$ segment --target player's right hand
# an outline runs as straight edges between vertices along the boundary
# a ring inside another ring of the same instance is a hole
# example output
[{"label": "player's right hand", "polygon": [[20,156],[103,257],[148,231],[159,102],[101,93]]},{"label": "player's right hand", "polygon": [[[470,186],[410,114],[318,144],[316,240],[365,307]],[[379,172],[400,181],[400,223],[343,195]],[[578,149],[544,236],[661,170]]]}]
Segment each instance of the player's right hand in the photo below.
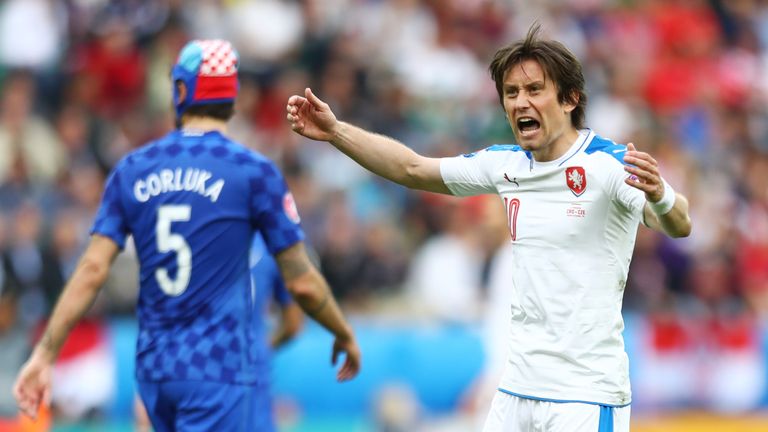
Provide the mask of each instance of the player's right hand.
[{"label": "player's right hand", "polygon": [[291,126],[292,130],[308,138],[320,141],[329,141],[333,139],[335,135],[338,122],[329,105],[321,100],[312,92],[310,88],[306,88],[304,96],[293,95],[288,100],[286,108],[287,112],[287,119]]},{"label": "player's right hand", "polygon": [[21,412],[32,419],[36,419],[41,403],[48,404],[50,400],[51,376],[51,364],[34,354],[23,366],[20,371],[13,388],[13,393]]},{"label": "player's right hand", "polygon": [[340,337],[336,337],[333,345],[332,364],[336,365],[338,357],[341,352],[346,353],[346,358],[342,366],[337,373],[337,381],[341,382],[349,380],[353,378],[359,373],[361,361],[361,352],[356,342],[353,337],[346,338]]}]

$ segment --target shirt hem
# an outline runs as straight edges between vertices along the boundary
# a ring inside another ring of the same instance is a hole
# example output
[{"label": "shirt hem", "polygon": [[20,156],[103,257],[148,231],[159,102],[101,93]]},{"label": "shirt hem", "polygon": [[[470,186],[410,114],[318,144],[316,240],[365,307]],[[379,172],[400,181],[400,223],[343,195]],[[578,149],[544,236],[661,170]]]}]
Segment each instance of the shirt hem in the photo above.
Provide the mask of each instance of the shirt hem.
[{"label": "shirt hem", "polygon": [[622,408],[631,405],[631,400],[625,404],[609,403],[584,399],[564,399],[541,397],[511,391],[498,386],[497,391],[513,396],[531,400],[556,403],[579,403],[592,405],[605,406],[615,408]]}]

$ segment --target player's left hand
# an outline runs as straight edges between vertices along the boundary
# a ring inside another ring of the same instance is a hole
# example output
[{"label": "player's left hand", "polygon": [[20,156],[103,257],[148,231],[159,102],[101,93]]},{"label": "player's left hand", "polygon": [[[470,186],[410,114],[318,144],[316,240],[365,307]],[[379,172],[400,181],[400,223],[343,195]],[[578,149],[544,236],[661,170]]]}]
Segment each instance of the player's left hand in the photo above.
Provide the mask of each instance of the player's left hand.
[{"label": "player's left hand", "polygon": [[647,201],[655,203],[662,199],[664,192],[664,185],[658,167],[657,161],[647,153],[636,150],[635,146],[631,142],[627,146],[627,151],[624,157],[624,161],[629,165],[625,165],[624,170],[633,175],[625,179],[625,183],[644,192],[646,196]]},{"label": "player's left hand", "polygon": [[35,420],[41,403],[48,404],[50,400],[51,374],[51,364],[33,353],[31,358],[24,364],[18,376],[13,388],[13,393],[21,412]]},{"label": "player's left hand", "polygon": [[338,357],[342,352],[346,353],[346,358],[344,363],[337,373],[337,380],[341,382],[349,380],[353,378],[358,374],[360,369],[361,351],[354,338],[336,337],[333,345],[332,362],[334,366],[337,362]]}]

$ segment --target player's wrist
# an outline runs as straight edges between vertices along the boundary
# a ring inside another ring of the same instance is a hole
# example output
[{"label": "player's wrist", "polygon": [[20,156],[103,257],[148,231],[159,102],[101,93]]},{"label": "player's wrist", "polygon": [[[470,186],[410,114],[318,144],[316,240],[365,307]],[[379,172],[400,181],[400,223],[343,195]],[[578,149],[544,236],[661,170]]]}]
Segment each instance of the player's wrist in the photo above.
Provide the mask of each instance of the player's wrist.
[{"label": "player's wrist", "polygon": [[37,363],[40,363],[50,365],[54,364],[58,355],[58,351],[41,345],[42,344],[38,344],[33,351],[31,358]]},{"label": "player's wrist", "polygon": [[655,202],[648,201],[650,208],[656,215],[661,216],[665,215],[671,211],[674,206],[676,199],[676,193],[668,182],[662,178],[664,190],[662,197],[659,201]]},{"label": "player's wrist", "polygon": [[347,322],[341,325],[339,331],[334,335],[339,341],[348,342],[354,341],[354,333],[351,327]]},{"label": "player's wrist", "polygon": [[344,122],[337,120],[334,125],[330,129],[330,137],[331,137],[328,141],[333,144],[340,142],[345,134],[345,130],[348,126],[348,124]]}]

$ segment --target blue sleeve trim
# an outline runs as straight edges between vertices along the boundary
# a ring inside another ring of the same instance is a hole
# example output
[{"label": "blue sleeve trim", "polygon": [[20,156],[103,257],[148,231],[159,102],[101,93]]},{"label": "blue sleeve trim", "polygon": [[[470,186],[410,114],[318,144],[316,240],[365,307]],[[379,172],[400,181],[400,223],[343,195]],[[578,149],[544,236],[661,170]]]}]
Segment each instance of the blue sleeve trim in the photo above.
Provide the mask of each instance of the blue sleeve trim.
[{"label": "blue sleeve trim", "polygon": [[585,151],[586,154],[592,154],[596,152],[602,152],[611,156],[623,165],[628,165],[624,162],[623,158],[627,150],[627,146],[619,144],[596,135],[595,135],[590,144]]},{"label": "blue sleeve trim", "polygon": [[94,228],[90,231],[89,235],[93,236],[94,235],[98,235],[102,237],[107,238],[114,242],[118,247],[120,251],[124,251],[127,237],[120,237],[112,233],[106,232],[98,228]]},{"label": "blue sleeve trim", "polygon": [[532,155],[529,151],[525,151],[520,145],[512,144],[496,144],[483,149],[486,151],[494,151],[492,152],[501,151],[523,152],[530,161],[532,159]]},{"label": "blue sleeve trim", "polygon": [[544,398],[537,397],[520,394],[506,390],[502,388],[498,388],[497,390],[503,393],[521,398],[539,401],[557,403],[581,403],[585,404],[601,406],[601,407],[618,408],[629,406],[631,403],[620,405],[604,404],[596,402],[587,401],[579,400],[564,400]]},{"label": "blue sleeve trim", "polygon": [[126,213],[123,207],[121,192],[121,183],[119,175],[125,159],[123,159],[116,166],[110,175],[106,182],[99,207],[89,234],[98,234],[111,239],[123,250],[129,231],[126,219]]},{"label": "blue sleeve trim", "polygon": [[507,144],[497,144],[490,146],[485,149],[487,151],[522,151],[522,149],[519,145]]}]

